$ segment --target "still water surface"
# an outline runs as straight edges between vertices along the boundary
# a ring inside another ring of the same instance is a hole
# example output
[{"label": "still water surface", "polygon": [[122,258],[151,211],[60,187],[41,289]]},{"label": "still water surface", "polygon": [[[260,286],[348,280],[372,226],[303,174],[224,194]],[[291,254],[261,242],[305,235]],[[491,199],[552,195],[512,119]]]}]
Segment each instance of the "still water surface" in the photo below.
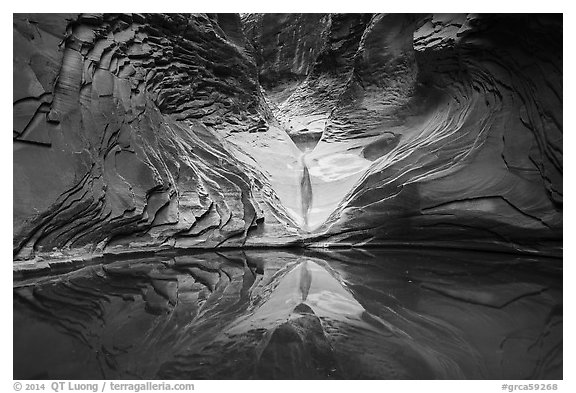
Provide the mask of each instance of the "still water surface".
[{"label": "still water surface", "polygon": [[24,279],[14,283],[14,379],[435,379],[562,379],[562,260],[500,254],[456,251],[355,249],[336,251],[303,251],[275,250],[210,252],[180,255],[160,255],[116,260],[49,277]]}]

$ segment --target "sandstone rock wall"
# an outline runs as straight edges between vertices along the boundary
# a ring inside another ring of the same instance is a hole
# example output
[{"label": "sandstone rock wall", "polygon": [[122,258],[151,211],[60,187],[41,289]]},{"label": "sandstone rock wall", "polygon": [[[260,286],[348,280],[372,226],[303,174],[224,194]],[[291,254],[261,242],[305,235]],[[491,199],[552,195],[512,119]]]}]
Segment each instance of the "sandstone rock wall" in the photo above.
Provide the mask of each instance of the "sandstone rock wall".
[{"label": "sandstone rock wall", "polygon": [[262,121],[255,62],[244,51],[239,16],[197,15],[63,15],[14,15],[14,254],[25,258],[36,252],[84,248],[88,251],[125,247],[170,245],[212,247],[219,245],[242,245],[248,232],[266,220],[267,231],[277,223],[282,227],[277,237],[283,241],[290,228],[284,228],[273,216],[284,216],[265,177],[257,169],[243,166],[228,154],[216,134],[220,128],[243,132]]},{"label": "sandstone rock wall", "polygon": [[327,245],[409,244],[417,242],[441,246],[516,250],[556,254],[562,251],[562,16],[552,15],[253,14],[84,14],[14,14],[14,257],[20,259],[40,255],[166,247],[233,247],[294,244]]},{"label": "sandstone rock wall", "polygon": [[320,142],[307,158],[315,200],[310,211],[319,213],[313,241],[352,244],[429,242],[440,246],[462,244],[468,247],[497,247],[506,243],[516,250],[558,252],[562,234],[562,20],[560,15],[348,15],[330,15],[324,46],[307,76],[276,109],[276,116],[295,140],[306,133],[320,133]]}]

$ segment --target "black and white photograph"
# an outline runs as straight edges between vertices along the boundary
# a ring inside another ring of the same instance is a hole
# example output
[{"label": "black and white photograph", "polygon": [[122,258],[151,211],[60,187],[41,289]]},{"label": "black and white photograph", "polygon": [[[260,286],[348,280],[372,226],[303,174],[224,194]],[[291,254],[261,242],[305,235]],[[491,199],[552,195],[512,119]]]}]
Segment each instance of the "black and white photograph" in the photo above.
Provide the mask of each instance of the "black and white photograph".
[{"label": "black and white photograph", "polygon": [[[564,369],[563,300],[563,13],[523,13],[519,5],[516,13],[319,12],[209,13],[13,13],[13,143],[12,164],[12,338],[12,378],[6,390],[88,391],[92,380],[104,392],[126,380],[180,383],[171,390],[206,391],[200,380],[499,380],[488,393],[524,390],[559,391],[571,371]],[[70,10],[105,8],[78,2]],[[372,11],[388,11],[385,3],[371,5]],[[51,381],[68,381],[57,390]],[[42,390],[34,381],[49,381]],[[194,9],[182,2],[177,9]]]}]

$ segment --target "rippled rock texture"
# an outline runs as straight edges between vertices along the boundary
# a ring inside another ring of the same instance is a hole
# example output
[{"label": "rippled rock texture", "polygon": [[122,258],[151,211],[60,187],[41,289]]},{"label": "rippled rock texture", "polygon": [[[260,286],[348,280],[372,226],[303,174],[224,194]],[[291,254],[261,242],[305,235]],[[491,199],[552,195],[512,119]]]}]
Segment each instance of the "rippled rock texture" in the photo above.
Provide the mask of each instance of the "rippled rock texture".
[{"label": "rippled rock texture", "polygon": [[469,247],[495,248],[504,243],[516,249],[557,252],[562,233],[562,20],[560,16],[470,15],[387,15],[341,14],[306,16],[315,19],[307,29],[288,29],[302,20],[302,15],[257,15],[246,18],[248,36],[253,40],[263,82],[277,120],[297,144],[318,143],[312,151],[307,151],[296,166],[304,167],[303,177],[309,176],[310,194],[302,208],[315,242],[357,244],[428,241],[444,246],[461,242]]},{"label": "rippled rock texture", "polygon": [[560,260],[474,252],[372,250],[368,252],[359,250],[322,252],[266,251],[230,251],[142,257],[115,261],[51,277],[25,279],[14,286],[14,379],[312,379],[562,379],[562,268]]},{"label": "rippled rock texture", "polygon": [[83,248],[89,251],[127,247],[167,246],[190,247],[243,246],[250,231],[267,232],[266,243],[287,242],[295,231],[265,176],[255,167],[244,165],[229,154],[220,131],[249,133],[263,122],[256,65],[245,51],[239,16],[235,15],[84,15],[78,16],[14,15],[14,250],[16,255],[26,258],[36,251]]},{"label": "rippled rock texture", "polygon": [[130,14],[14,14],[14,255],[17,260],[62,253],[116,252],[129,249],[245,247],[268,245],[362,245],[432,243],[436,246],[514,250],[553,255],[561,255],[562,223],[562,17],[554,15],[252,14]]}]

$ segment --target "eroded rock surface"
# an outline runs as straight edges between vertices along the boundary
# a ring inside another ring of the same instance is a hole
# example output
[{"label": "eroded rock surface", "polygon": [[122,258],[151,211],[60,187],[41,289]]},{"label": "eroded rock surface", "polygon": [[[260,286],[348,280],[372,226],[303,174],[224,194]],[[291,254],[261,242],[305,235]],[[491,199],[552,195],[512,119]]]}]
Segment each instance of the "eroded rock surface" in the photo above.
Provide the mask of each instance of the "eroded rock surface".
[{"label": "eroded rock surface", "polygon": [[344,245],[432,243],[437,246],[510,250],[560,255],[562,232],[562,16],[550,15],[256,14],[138,14],[14,15],[14,257],[20,260],[53,253],[86,253],[168,247],[238,247],[287,244]]},{"label": "eroded rock surface", "polygon": [[[306,159],[314,197],[307,220],[312,229],[314,241],[352,244],[430,242],[443,246],[465,243],[468,247],[497,248],[497,244],[507,244],[518,250],[545,250],[557,252],[562,233],[562,22],[560,16],[470,15],[332,15],[327,25],[318,24],[324,40],[316,60],[306,78],[295,87],[287,98],[274,106],[274,114],[294,140],[310,134],[321,134],[320,141]],[[276,70],[269,65],[273,59],[286,57],[286,45],[274,51],[270,46],[259,51],[265,54],[260,71],[273,75]],[[277,23],[281,25],[286,17],[279,14]],[[272,97],[277,97],[276,86],[271,86]],[[270,24],[270,16],[262,17]]]},{"label": "eroded rock surface", "polygon": [[231,132],[248,132],[262,123],[256,64],[244,50],[239,16],[197,15],[83,15],[77,16],[15,15],[14,20],[14,118],[14,252],[19,258],[51,249],[109,249],[119,247],[162,246],[192,247],[243,246],[249,231],[258,229],[267,244],[291,242],[297,229],[286,216],[267,178],[257,168],[244,165],[229,154],[218,133],[222,127]]}]

